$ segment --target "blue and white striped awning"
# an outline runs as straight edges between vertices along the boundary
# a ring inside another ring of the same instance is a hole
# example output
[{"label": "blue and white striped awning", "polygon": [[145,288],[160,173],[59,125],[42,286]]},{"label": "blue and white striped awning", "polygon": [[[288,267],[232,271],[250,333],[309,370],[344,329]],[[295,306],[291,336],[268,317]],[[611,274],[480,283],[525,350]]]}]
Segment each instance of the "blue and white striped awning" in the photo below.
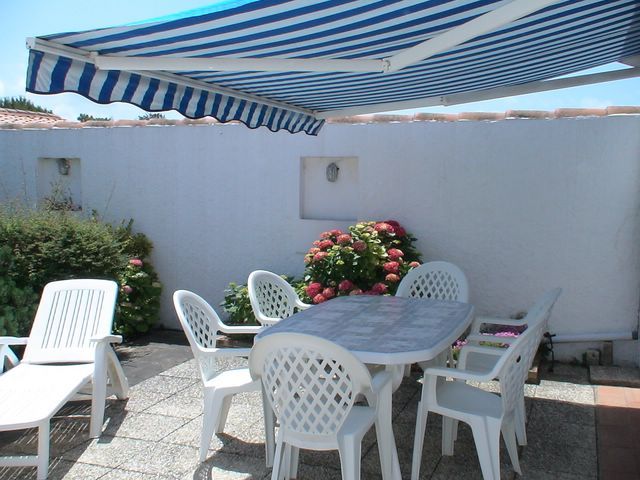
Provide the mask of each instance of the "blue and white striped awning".
[{"label": "blue and white striped awning", "polygon": [[27,92],[45,94],[76,92],[98,103],[127,102],[149,111],[175,110],[192,119],[210,115],[222,122],[239,121],[249,126],[316,134],[327,117],[465,102],[593,82],[573,79],[549,80],[615,61],[625,61],[634,67],[595,77],[596,82],[639,75],[635,56],[640,55],[640,0],[315,0],[224,0],[204,9],[132,25],[44,36],[29,40],[30,49]]}]

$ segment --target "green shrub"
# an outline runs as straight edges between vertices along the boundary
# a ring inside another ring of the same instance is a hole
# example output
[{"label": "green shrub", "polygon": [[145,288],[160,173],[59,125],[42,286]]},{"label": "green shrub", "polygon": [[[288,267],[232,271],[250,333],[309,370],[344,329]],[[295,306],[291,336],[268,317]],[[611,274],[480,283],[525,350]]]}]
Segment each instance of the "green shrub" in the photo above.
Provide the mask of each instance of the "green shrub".
[{"label": "green shrub", "polygon": [[157,319],[161,287],[154,269],[147,259],[152,249],[152,244],[144,235],[132,233],[132,223],[115,227],[94,218],[82,218],[66,211],[29,211],[0,208],[0,245],[9,246],[14,259],[8,270],[8,276],[19,285],[29,286],[34,292],[41,292],[45,284],[52,281],[76,278],[102,278],[115,280],[121,285],[116,312],[114,331],[128,337],[148,331]]},{"label": "green shrub", "polygon": [[240,325],[242,324],[253,325],[258,323],[254,316],[249,297],[247,285],[241,285],[231,282],[225,290],[225,296],[223,302],[220,304],[228,315],[226,322],[230,325]]},{"label": "green shrub", "polygon": [[306,285],[302,299],[317,304],[337,296],[366,294],[371,295],[394,294],[402,277],[411,269],[420,264],[420,254],[413,245],[415,238],[393,219],[382,222],[362,222],[350,227],[348,232],[333,230],[321,233],[320,238],[313,242],[313,246],[305,256],[306,269],[304,278]]},{"label": "green shrub", "polygon": [[34,316],[37,305],[38,297],[33,290],[28,286],[19,286],[9,274],[14,262],[11,250],[7,245],[0,247],[0,336],[27,336]]}]

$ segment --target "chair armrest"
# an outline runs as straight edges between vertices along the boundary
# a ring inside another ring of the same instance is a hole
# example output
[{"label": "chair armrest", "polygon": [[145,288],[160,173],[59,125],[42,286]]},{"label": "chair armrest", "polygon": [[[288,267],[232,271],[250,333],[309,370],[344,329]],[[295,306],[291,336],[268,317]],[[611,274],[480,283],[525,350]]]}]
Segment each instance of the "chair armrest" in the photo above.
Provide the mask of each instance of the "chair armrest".
[{"label": "chair armrest", "polygon": [[295,307],[299,309],[300,310],[305,310],[314,305],[307,304],[298,299],[296,299],[295,303]]},{"label": "chair armrest", "polygon": [[375,374],[372,378],[372,392],[375,394],[379,394],[384,388],[386,386],[391,384],[393,377],[391,373],[383,370]]},{"label": "chair armrest", "polygon": [[225,357],[229,358],[238,357],[248,357],[252,348],[200,348],[199,351],[204,355],[211,355],[217,357]]},{"label": "chair armrest", "polygon": [[218,329],[220,331],[226,334],[256,334],[264,329],[264,325],[254,325],[236,326],[232,326],[220,323]]},{"label": "chair armrest", "polygon": [[27,337],[18,337],[4,336],[0,336],[0,345],[27,345],[29,338]]},{"label": "chair armrest", "polygon": [[507,344],[511,344],[517,340],[517,337],[507,337],[495,335],[483,334],[472,334],[466,337],[466,341],[481,342],[486,342]]},{"label": "chair armrest", "polygon": [[425,375],[444,377],[450,377],[454,379],[468,381],[487,382],[493,380],[495,377],[493,370],[489,373],[480,373],[476,371],[472,371],[463,369],[440,367],[430,367],[423,371]]},{"label": "chair armrest", "polygon": [[121,335],[97,335],[99,336],[94,336],[90,338],[90,341],[94,342],[103,343],[122,343],[123,339]]},{"label": "chair armrest", "polygon": [[488,346],[471,344],[467,344],[461,348],[458,358],[457,365],[460,370],[463,370],[467,368],[467,358],[470,353],[479,353],[483,355],[490,355],[494,356],[499,357],[503,355],[507,349],[505,348]]}]

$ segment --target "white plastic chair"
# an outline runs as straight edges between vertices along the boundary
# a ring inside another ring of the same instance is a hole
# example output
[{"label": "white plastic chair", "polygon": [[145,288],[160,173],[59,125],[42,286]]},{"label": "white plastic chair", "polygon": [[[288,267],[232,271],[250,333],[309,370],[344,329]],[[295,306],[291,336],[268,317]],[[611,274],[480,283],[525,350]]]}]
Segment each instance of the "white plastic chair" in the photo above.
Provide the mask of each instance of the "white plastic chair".
[{"label": "white plastic chair", "polygon": [[400,283],[395,296],[418,298],[424,298],[464,302],[468,302],[469,292],[468,281],[463,271],[455,265],[444,261],[428,262],[410,270]]},{"label": "white plastic chair", "polygon": [[121,366],[110,344],[122,342],[122,337],[111,334],[117,290],[117,283],[105,280],[68,280],[49,283],[45,285],[29,338],[0,337],[0,350],[4,350],[4,361],[15,365],[17,359],[8,349],[8,345],[27,345],[22,361],[0,376],[0,431],[15,430],[38,427],[38,449],[36,455],[7,456],[0,457],[0,466],[37,466],[37,479],[45,479],[48,475],[50,418],[85,385],[92,383],[92,398],[90,436],[95,439],[100,435],[103,422],[108,378],[118,398],[123,399],[128,396],[128,383]]},{"label": "white plastic chair", "polygon": [[291,285],[282,278],[274,273],[262,270],[258,270],[253,272],[249,275],[248,284],[248,291],[251,305],[255,316],[259,323],[264,326],[270,326],[275,324],[282,319],[287,318],[295,313],[296,309],[303,310],[310,307],[311,305],[303,303],[299,298]]},{"label": "white plastic chair", "polygon": [[[280,426],[277,437],[272,480],[297,477],[298,449],[339,450],[343,479],[356,480],[360,478],[361,440],[375,422],[383,476],[385,480],[392,479],[392,460],[395,443],[391,426],[391,375],[384,371],[372,378],[364,364],[348,351],[332,342],[313,336],[295,333],[279,333],[265,336],[254,345],[250,358],[250,368],[252,377],[262,382],[265,400],[274,411]],[[360,394],[367,398],[368,406],[353,405]]]},{"label": "white plastic chair", "polygon": [[[177,290],[173,296],[174,306],[195,358],[198,364],[204,387],[204,411],[199,454],[200,461],[204,461],[214,432],[219,433],[223,431],[234,394],[260,390],[260,383],[252,379],[247,367],[221,371],[218,367],[216,360],[233,357],[249,357],[250,348],[217,348],[216,341],[220,338],[219,331],[228,334],[255,334],[261,330],[261,326],[230,326],[223,323],[215,311],[206,301],[196,294],[185,290]],[[266,449],[267,466],[272,464],[274,444],[274,422],[270,411],[265,415]]]},{"label": "white plastic chair", "polygon": [[516,410],[516,434],[519,445],[527,445],[526,432],[526,412],[525,405],[524,384],[528,377],[528,371],[533,363],[536,351],[544,333],[548,330],[548,321],[553,307],[562,292],[562,288],[555,288],[545,293],[529,310],[524,318],[517,320],[482,316],[476,317],[472,325],[471,332],[467,339],[468,344],[461,349],[458,361],[459,368],[475,371],[490,371],[506,351],[500,348],[482,348],[481,342],[501,343],[507,345],[515,342],[517,338],[480,334],[481,327],[485,324],[499,325],[511,327],[531,328],[542,322],[541,328],[538,332],[538,338],[536,349],[529,351],[524,363],[526,367],[523,371],[523,377],[520,386],[520,393]]},{"label": "white plastic chair", "polygon": [[[455,265],[445,261],[431,261],[410,270],[400,283],[395,295],[400,297],[417,298],[457,301],[467,303],[469,295],[468,281],[463,271]],[[454,361],[451,349],[431,361],[418,363],[423,370],[429,366],[440,365],[445,363],[444,355],[448,356],[449,364],[453,365]],[[405,370],[405,377],[410,373],[410,365],[406,365]]]},{"label": "white plastic chair", "polygon": [[[517,473],[521,473],[518,457],[515,432],[516,410],[520,393],[523,373],[527,368],[525,362],[528,352],[537,348],[539,335],[544,323],[539,322],[519,336],[517,340],[505,350],[491,371],[483,373],[457,368],[426,368],[421,399],[418,406],[411,479],[418,480],[428,412],[440,413],[446,420],[443,424],[442,437],[442,455],[452,455],[457,421],[464,421],[471,426],[484,480],[500,480],[500,432],[503,437],[514,469]],[[500,380],[501,396],[499,396],[463,382],[467,381],[486,382],[496,378]]]}]

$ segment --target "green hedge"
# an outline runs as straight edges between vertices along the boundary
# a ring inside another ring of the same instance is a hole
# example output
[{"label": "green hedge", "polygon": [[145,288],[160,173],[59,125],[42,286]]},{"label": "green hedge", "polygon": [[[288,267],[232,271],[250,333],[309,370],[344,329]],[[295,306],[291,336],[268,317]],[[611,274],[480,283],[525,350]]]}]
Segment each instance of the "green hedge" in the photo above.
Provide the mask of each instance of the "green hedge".
[{"label": "green hedge", "polygon": [[[31,313],[37,303],[37,296],[31,297],[29,315],[25,315],[23,294],[29,297],[28,292],[41,292],[45,284],[52,281],[76,278],[103,278],[116,280],[120,286],[114,330],[128,338],[148,331],[157,319],[161,289],[157,275],[147,259],[152,249],[152,243],[142,234],[132,232],[132,222],[115,227],[94,218],[81,218],[71,212],[45,211],[31,211],[0,208],[0,245],[4,246],[3,278],[0,282],[0,304],[9,306],[0,311],[0,335],[26,334],[29,330],[33,317]],[[3,303],[4,297],[14,299]]]}]

